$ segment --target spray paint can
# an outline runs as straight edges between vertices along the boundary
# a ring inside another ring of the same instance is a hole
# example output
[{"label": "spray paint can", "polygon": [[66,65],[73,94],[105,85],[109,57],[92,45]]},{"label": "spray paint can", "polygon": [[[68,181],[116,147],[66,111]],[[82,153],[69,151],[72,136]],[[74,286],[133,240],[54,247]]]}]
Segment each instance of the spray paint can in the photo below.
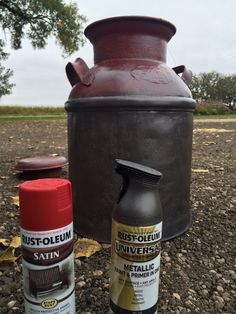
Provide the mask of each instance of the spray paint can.
[{"label": "spray paint can", "polygon": [[65,179],[38,179],[40,180],[27,181],[19,186],[20,212],[20,218],[22,250],[23,282],[26,314],[44,313],[57,314],[75,314],[74,269],[72,208],[71,195],[71,185],[69,181]]},{"label": "spray paint can", "polygon": [[157,313],[157,307],[159,284],[160,258],[160,242],[162,234],[162,210],[157,185],[161,177],[161,173],[153,169],[132,162],[121,160],[116,160],[116,171],[123,176],[123,183],[118,202],[113,212],[112,231],[112,250],[111,271],[110,294],[110,304],[111,310],[115,313],[130,314]]}]

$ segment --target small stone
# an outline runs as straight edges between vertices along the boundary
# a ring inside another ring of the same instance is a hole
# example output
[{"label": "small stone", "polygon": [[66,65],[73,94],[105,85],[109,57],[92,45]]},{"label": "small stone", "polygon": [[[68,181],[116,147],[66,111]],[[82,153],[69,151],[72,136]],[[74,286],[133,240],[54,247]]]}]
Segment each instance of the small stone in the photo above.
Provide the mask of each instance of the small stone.
[{"label": "small stone", "polygon": [[184,257],[182,253],[178,253],[177,255],[177,259],[180,263],[181,264],[185,263],[186,259],[185,255]]},{"label": "small stone", "polygon": [[182,299],[181,298],[179,294],[177,293],[173,293],[173,297],[177,299],[178,300]]},{"label": "small stone", "polygon": [[84,281],[79,281],[79,283],[78,281],[76,285],[80,288],[84,287],[86,284],[86,282]]},{"label": "small stone", "polygon": [[180,312],[181,311],[184,309],[182,306],[178,306],[177,308]]},{"label": "small stone", "polygon": [[9,304],[7,304],[9,308],[15,307],[14,306],[16,303],[16,301],[14,300],[11,301],[7,303]]},{"label": "small stone", "polygon": [[221,259],[217,259],[217,262],[222,265],[223,264],[225,263],[225,259],[223,258],[219,258]]},{"label": "small stone", "polygon": [[230,280],[223,278],[222,279],[222,280],[224,283],[229,284],[230,282]]},{"label": "small stone", "polygon": [[193,303],[189,300],[188,300],[184,303],[188,306],[191,306]]},{"label": "small stone", "polygon": [[104,283],[103,286],[105,289],[108,289],[110,285],[108,283]]},{"label": "small stone", "polygon": [[3,231],[7,230],[6,229],[4,225],[2,225],[1,227],[0,225],[0,230]]},{"label": "small stone", "polygon": [[224,303],[224,299],[221,297],[220,296],[216,296],[216,301],[221,302],[219,303]]},{"label": "small stone", "polygon": [[236,291],[236,285],[233,285],[232,283],[231,288],[234,289],[229,291],[233,292],[231,293],[235,295],[236,294],[235,289]]},{"label": "small stone", "polygon": [[75,259],[75,263],[77,266],[78,267],[82,266],[81,265],[81,261],[79,259]]},{"label": "small stone", "polygon": [[189,277],[188,277],[187,273],[181,270],[179,270],[179,274],[187,283],[189,281]]},{"label": "small stone", "polygon": [[217,291],[220,293],[224,292],[224,290],[222,286],[217,286]]},{"label": "small stone", "polygon": [[100,270],[97,270],[93,272],[93,276],[100,276],[104,273]]},{"label": "small stone", "polygon": [[222,309],[224,305],[224,299],[222,297],[218,296],[216,296],[215,304],[218,309]]},{"label": "small stone", "polygon": [[202,296],[208,296],[208,290],[207,289],[203,289],[201,292]]},{"label": "small stone", "polygon": [[164,256],[164,258],[167,263],[171,261],[171,257],[167,256]]},{"label": "small stone", "polygon": [[218,291],[213,291],[213,299],[215,300],[217,298],[215,297],[219,295]]},{"label": "small stone", "polygon": [[236,275],[234,271],[233,270],[229,270],[229,273],[233,280],[236,280]]},{"label": "small stone", "polygon": [[225,301],[229,301],[230,299],[230,294],[228,292],[224,292],[222,295],[222,297],[224,300]]}]

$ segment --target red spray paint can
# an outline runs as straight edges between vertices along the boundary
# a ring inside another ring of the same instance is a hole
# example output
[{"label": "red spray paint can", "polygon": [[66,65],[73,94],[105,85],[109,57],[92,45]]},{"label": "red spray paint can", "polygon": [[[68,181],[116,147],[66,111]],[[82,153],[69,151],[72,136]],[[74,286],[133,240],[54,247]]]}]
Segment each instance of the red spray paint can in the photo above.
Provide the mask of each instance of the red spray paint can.
[{"label": "red spray paint can", "polygon": [[26,314],[42,313],[61,314],[75,314],[74,270],[73,241],[73,223],[71,195],[71,185],[69,181],[65,179],[38,179],[40,180],[28,181],[20,185],[19,189],[20,207],[20,218],[22,249],[22,258],[25,305]]}]

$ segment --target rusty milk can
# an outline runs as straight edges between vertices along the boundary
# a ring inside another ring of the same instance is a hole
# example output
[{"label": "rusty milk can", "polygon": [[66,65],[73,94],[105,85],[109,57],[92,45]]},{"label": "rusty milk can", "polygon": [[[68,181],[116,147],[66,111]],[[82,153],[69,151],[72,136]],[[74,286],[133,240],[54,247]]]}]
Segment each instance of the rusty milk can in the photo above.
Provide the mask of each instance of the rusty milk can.
[{"label": "rusty milk can", "polygon": [[111,219],[112,211],[118,195],[119,182],[114,170],[114,162],[116,158],[125,159],[151,167],[163,173],[163,178],[160,184],[160,194],[163,207],[163,239],[169,239],[179,235],[189,228],[191,223],[190,186],[193,120],[193,112],[195,104],[188,86],[192,76],[191,72],[183,66],[179,66],[172,69],[166,65],[166,56],[167,44],[176,31],[174,25],[162,19],[138,16],[123,16],[110,18],[91,23],[85,30],[85,35],[93,45],[94,51],[94,66],[90,69],[81,58],[76,59],[74,63],[67,63],[66,72],[70,82],[73,87],[65,106],[68,116],[69,175],[73,188],[74,224],[75,230],[80,234],[101,241],[110,242],[111,232]]}]

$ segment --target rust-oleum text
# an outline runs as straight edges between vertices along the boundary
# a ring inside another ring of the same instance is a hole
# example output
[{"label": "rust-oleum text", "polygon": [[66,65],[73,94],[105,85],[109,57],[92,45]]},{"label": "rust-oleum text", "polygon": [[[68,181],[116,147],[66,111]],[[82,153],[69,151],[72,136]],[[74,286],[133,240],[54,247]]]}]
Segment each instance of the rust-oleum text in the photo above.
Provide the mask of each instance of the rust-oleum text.
[{"label": "rust-oleum text", "polygon": [[60,244],[67,241],[72,239],[72,234],[71,230],[59,235],[48,237],[43,237],[45,238],[39,237],[32,237],[22,234],[22,239],[23,245],[37,246],[44,245],[44,246],[56,244]]}]

